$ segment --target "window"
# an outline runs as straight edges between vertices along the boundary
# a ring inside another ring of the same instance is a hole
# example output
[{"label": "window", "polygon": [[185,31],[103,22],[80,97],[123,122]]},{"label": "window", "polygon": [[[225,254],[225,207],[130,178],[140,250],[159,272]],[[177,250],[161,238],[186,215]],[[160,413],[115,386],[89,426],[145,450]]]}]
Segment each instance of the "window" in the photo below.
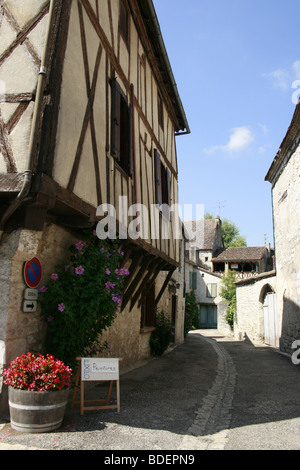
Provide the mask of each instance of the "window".
[{"label": "window", "polygon": [[171,205],[171,177],[169,169],[165,167],[161,160],[159,152],[156,150],[154,151],[155,167],[155,186],[156,200],[156,204],[160,205],[165,204]]},{"label": "window", "polygon": [[132,125],[130,108],[115,78],[111,82],[111,153],[120,166],[127,174],[132,175],[132,163],[131,132]]},{"label": "window", "polygon": [[216,298],[217,296],[217,284],[207,284],[207,295],[205,295],[209,298]]},{"label": "window", "polygon": [[123,2],[123,0],[120,0],[120,10],[119,23],[119,27],[120,33],[124,40],[127,45],[129,45],[129,17],[128,12]]},{"label": "window", "polygon": [[141,328],[151,327],[155,327],[156,317],[155,296],[155,283],[150,289],[143,302],[141,308]]},{"label": "window", "polygon": [[158,93],[158,122],[162,129],[164,129],[164,121],[163,106],[163,102],[161,97]]}]

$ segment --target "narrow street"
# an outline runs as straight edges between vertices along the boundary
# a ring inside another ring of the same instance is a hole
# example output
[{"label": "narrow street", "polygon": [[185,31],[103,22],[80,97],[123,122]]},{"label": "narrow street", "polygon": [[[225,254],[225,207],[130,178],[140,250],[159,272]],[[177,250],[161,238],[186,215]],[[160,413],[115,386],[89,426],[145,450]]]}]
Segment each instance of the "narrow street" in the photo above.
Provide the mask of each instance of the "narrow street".
[{"label": "narrow street", "polygon": [[[117,451],[144,450],[177,452],[207,450],[300,450],[300,369],[292,363],[290,358],[266,346],[236,341],[229,337],[224,337],[215,330],[201,330],[189,334],[186,341],[161,358],[150,360],[121,375],[121,413],[102,411],[87,411],[81,417],[78,407],[68,408],[62,428],[56,432],[44,434],[22,434],[12,430],[8,421],[2,424],[0,434],[0,450],[13,450],[15,446],[38,449],[59,450],[94,450]],[[90,398],[98,397],[103,385],[96,384],[87,392]]]},{"label": "narrow street", "polygon": [[[299,396],[300,378],[300,369],[292,363],[290,358],[269,347],[262,345],[255,345],[250,342],[240,342],[215,334],[211,331],[206,333],[202,331],[202,334],[209,336],[208,341],[216,340],[215,349],[218,350],[219,364],[224,364],[220,368],[220,377],[222,377],[223,388],[227,394],[218,409],[218,416],[215,420],[216,425],[212,434],[207,430],[200,439],[204,448],[222,448],[226,450],[294,450],[300,448],[300,400]],[[228,407],[232,388],[234,389],[230,410]],[[210,418],[214,417],[212,412]],[[221,428],[223,424],[223,432]]]}]

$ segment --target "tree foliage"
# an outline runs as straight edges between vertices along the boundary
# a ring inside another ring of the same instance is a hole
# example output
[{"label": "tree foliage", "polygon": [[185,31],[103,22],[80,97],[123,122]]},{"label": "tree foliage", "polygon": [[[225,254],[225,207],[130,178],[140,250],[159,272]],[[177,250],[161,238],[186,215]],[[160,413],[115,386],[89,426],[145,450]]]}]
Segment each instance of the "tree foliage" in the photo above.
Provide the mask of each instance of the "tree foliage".
[{"label": "tree foliage", "polygon": [[186,294],[185,303],[185,311],[186,319],[190,319],[190,329],[198,329],[199,327],[198,309],[194,290],[190,291],[192,292]]},{"label": "tree foliage", "polygon": [[[225,218],[222,221],[222,236],[225,249],[229,247],[238,247],[247,246],[246,237],[241,235],[239,229],[236,225],[236,224],[229,220]],[[213,214],[208,212],[205,215],[205,219],[210,219],[214,218]]]},{"label": "tree foliage", "polygon": [[226,276],[223,277],[222,282],[222,286],[220,294],[222,298],[227,304],[225,319],[232,329],[233,328],[236,311],[236,287],[235,283],[236,279],[234,271],[229,270]]}]

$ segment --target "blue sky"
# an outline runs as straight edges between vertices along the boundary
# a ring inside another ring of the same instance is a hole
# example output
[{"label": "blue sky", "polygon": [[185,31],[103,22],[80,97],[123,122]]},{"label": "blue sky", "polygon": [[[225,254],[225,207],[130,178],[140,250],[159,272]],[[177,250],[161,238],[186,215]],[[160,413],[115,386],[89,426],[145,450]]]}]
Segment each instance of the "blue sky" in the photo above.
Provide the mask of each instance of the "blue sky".
[{"label": "blue sky", "polygon": [[300,5],[299,0],[226,0],[153,0],[175,79],[191,130],[191,135],[177,137],[177,144],[179,171],[179,204],[204,204],[205,210],[235,223],[246,238],[248,246],[262,246],[266,239],[273,245],[271,186],[264,178],[277,152],[289,126],[295,109],[295,100],[300,94],[300,44],[299,25]]}]

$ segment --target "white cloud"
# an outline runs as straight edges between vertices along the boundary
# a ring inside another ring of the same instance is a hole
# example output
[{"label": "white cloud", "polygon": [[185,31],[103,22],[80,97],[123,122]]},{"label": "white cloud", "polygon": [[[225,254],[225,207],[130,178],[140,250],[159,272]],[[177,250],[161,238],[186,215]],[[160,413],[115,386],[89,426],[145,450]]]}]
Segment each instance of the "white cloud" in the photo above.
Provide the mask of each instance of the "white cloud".
[{"label": "white cloud", "polygon": [[298,60],[293,63],[293,68],[295,75],[294,79],[300,79],[300,60]]},{"label": "white cloud", "polygon": [[254,138],[250,129],[246,126],[239,127],[233,128],[228,143],[224,145],[215,146],[205,151],[210,154],[214,152],[219,150],[230,153],[235,153],[239,152],[243,150],[247,147],[253,142]]},{"label": "white cloud", "polygon": [[284,90],[282,91],[291,90],[292,84],[296,79],[300,79],[300,60],[294,61],[289,69],[279,68],[271,72],[263,74],[263,77],[270,78],[273,84],[274,88]]},{"label": "white cloud", "polygon": [[289,71],[288,71],[284,69],[278,69],[274,71],[271,71],[273,72],[263,74],[264,77],[271,78],[274,88],[278,88],[284,90],[284,91],[290,88],[291,80]]}]

